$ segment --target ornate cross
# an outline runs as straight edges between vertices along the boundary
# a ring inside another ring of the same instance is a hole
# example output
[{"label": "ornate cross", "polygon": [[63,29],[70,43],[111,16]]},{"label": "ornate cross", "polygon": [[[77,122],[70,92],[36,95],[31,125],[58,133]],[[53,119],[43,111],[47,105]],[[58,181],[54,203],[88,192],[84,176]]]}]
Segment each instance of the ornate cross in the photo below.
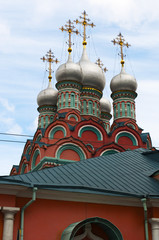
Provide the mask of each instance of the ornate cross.
[{"label": "ornate cross", "polygon": [[68,45],[69,47],[68,49],[69,55],[72,51],[72,47],[71,49],[72,44],[71,39],[71,34],[74,33],[79,34],[78,30],[72,30],[75,28],[73,24],[73,21],[72,23],[70,19],[67,23],[66,25],[65,23],[65,29],[63,26],[59,29],[63,32],[63,31],[67,31],[69,34],[69,40]]},{"label": "ornate cross", "polygon": [[54,62],[57,64],[59,61],[56,59],[58,58],[54,59],[55,57],[53,54],[53,52],[51,50],[51,48],[43,58],[40,59],[43,60],[44,63],[45,61],[49,62],[49,66],[48,71],[49,69],[49,74],[48,79],[49,77],[49,82],[51,82],[52,77],[51,73],[53,72],[51,68],[51,64]]},{"label": "ornate cross", "polygon": [[104,65],[100,59],[99,57],[96,62],[96,64],[105,72],[109,70],[105,67],[103,68]]},{"label": "ornate cross", "polygon": [[94,23],[89,23],[90,19],[85,17],[89,15],[85,13],[87,12],[85,10],[82,14],[83,16],[78,17],[83,20],[81,21],[80,22],[77,18],[75,21],[77,25],[78,23],[83,25],[84,29],[83,34],[83,44],[84,46],[87,45],[86,38],[87,38],[86,35],[86,26],[91,26],[93,28],[95,26]]},{"label": "ornate cross", "polygon": [[114,45],[117,44],[120,46],[120,50],[121,62],[122,67],[123,67],[125,62],[124,59],[123,51],[123,47],[126,46],[127,48],[131,46],[131,45],[126,42],[125,44],[125,39],[123,37],[121,33],[120,32],[116,39],[112,40],[112,41]]}]

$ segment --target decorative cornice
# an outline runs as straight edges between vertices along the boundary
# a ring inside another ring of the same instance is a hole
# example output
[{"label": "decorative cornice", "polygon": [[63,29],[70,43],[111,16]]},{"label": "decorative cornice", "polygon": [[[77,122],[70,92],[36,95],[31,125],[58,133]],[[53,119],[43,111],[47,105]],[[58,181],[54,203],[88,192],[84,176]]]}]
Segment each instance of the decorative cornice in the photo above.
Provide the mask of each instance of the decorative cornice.
[{"label": "decorative cornice", "polygon": [[63,165],[74,162],[76,161],[64,159],[60,159],[51,157],[44,157],[31,171],[36,171],[43,168],[47,165],[49,165],[53,167],[54,165],[54,167],[56,166]]},{"label": "decorative cornice", "polygon": [[97,89],[88,87],[83,87],[81,91],[81,97],[84,96],[90,96],[97,97],[99,100],[101,98],[103,94],[102,93],[102,92]]},{"label": "decorative cornice", "polygon": [[39,113],[48,112],[53,113],[51,112],[56,112],[57,110],[57,106],[56,105],[54,106],[49,106],[51,105],[47,106],[46,107],[45,105],[38,107],[37,111],[38,109]]},{"label": "decorative cornice", "polygon": [[133,91],[127,90],[121,90],[119,91],[113,92],[111,95],[112,99],[114,100],[119,98],[123,98],[121,97],[126,98],[130,98],[135,99],[137,97],[137,93]]},{"label": "decorative cornice", "polygon": [[82,86],[82,84],[78,82],[74,81],[63,81],[56,83],[56,88],[59,90],[63,89],[67,88],[65,89],[70,88],[68,89],[73,88],[74,89],[75,88],[79,90],[81,90]]},{"label": "decorative cornice", "polygon": [[113,116],[109,113],[105,112],[101,112],[101,119],[103,119],[110,120],[112,117]]}]

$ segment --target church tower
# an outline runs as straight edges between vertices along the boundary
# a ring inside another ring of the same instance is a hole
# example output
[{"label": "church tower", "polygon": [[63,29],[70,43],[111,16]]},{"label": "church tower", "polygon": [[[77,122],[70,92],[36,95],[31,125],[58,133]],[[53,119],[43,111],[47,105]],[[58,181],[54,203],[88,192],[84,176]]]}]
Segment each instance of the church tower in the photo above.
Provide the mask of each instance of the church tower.
[{"label": "church tower", "polygon": [[58,90],[57,111],[59,113],[65,112],[68,110],[72,109],[77,110],[80,114],[80,106],[81,108],[80,101],[80,93],[82,86],[82,75],[80,66],[72,61],[72,57],[71,54],[72,50],[71,45],[72,45],[71,38],[71,34],[74,33],[79,34],[78,30],[73,30],[74,28],[73,24],[70,19],[67,24],[66,23],[65,28],[63,27],[59,28],[63,31],[67,31],[69,35],[69,39],[68,44],[69,45],[68,52],[68,58],[67,62],[59,66],[59,67],[56,72],[56,78],[57,82],[56,86]]},{"label": "church tower", "polygon": [[105,86],[105,77],[103,72],[101,68],[96,64],[91,62],[88,57],[87,54],[86,48],[87,44],[86,37],[87,39],[86,32],[86,27],[89,26],[93,27],[96,26],[92,23],[89,23],[90,20],[87,17],[87,15],[85,11],[84,11],[82,15],[84,16],[80,16],[81,21],[80,22],[77,18],[76,22],[78,25],[78,23],[83,25],[83,52],[80,60],[78,64],[81,68],[82,72],[82,80],[81,101],[81,115],[86,118],[93,117],[100,118],[100,100],[102,96],[102,92]]},{"label": "church tower", "polygon": [[39,113],[38,126],[40,128],[47,128],[48,125],[53,122],[55,114],[57,110],[57,99],[58,91],[53,88],[52,85],[51,81],[52,79],[52,73],[51,64],[55,62],[56,64],[58,61],[58,60],[54,58],[53,51],[52,53],[51,48],[47,53],[45,57],[44,57],[41,59],[45,62],[46,60],[49,64],[49,74],[48,78],[49,80],[48,87],[40,92],[37,97],[38,109]]},{"label": "church tower", "polygon": [[111,81],[110,86],[112,92],[111,96],[113,100],[113,111],[114,121],[118,122],[131,119],[131,120],[136,121],[135,104],[135,99],[137,96],[136,90],[137,88],[137,84],[136,79],[132,76],[126,73],[125,69],[124,68],[124,63],[123,46],[127,47],[131,46],[127,43],[125,43],[125,41],[123,37],[120,32],[117,38],[112,41],[115,44],[113,45],[118,44],[120,47],[121,53],[120,51],[121,59],[121,72],[117,75],[113,77]]}]

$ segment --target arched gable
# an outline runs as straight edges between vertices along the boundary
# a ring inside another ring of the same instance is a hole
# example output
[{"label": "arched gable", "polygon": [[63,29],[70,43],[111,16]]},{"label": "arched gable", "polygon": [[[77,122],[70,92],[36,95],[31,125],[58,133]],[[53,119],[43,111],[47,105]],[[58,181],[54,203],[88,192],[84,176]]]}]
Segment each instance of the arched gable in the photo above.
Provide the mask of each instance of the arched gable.
[{"label": "arched gable", "polygon": [[72,120],[73,118],[74,121],[78,121],[78,119],[77,115],[73,114],[69,114],[68,116],[68,120]]},{"label": "arched gable", "polygon": [[56,134],[58,131],[63,133],[63,137],[66,137],[67,131],[66,133],[66,128],[64,126],[60,125],[57,125],[55,126],[50,130],[49,135],[49,139],[54,139],[55,132]]},{"label": "arched gable", "polygon": [[126,131],[121,131],[123,132],[119,132],[115,137],[115,142],[118,143],[120,138],[121,141],[121,138],[125,137],[126,138],[131,140],[133,146],[138,146],[138,141],[136,137],[131,133]]},{"label": "arched gable", "polygon": [[70,109],[72,110],[68,111],[65,117],[65,119],[69,120],[71,123],[71,121],[76,122],[80,122],[81,121],[81,117],[78,110],[76,109]]},{"label": "arched gable", "polygon": [[102,141],[103,139],[103,135],[101,131],[96,127],[91,125],[84,125],[86,126],[82,126],[79,130],[78,133],[78,137],[82,137],[82,134],[87,131],[88,133],[91,132],[95,133],[97,137],[98,142],[99,141]]},{"label": "arched gable", "polygon": [[28,145],[28,146],[26,150],[26,154],[30,154],[29,153],[31,149],[31,145]]},{"label": "arched gable", "polygon": [[42,137],[42,136],[41,132],[40,134],[38,134],[37,138],[36,136],[36,141],[40,141]]},{"label": "arched gable", "polygon": [[40,155],[40,150],[38,148],[34,151],[32,159],[31,166],[32,170],[36,165],[36,162],[38,158]]},{"label": "arched gable", "polygon": [[21,174],[25,173],[26,165],[23,161],[23,163],[21,169],[20,175]]},{"label": "arched gable", "polygon": [[[62,145],[57,149],[56,154],[55,153],[56,158],[60,159],[62,155],[65,152],[66,157],[69,153],[70,154],[70,158],[71,156],[74,152],[79,156],[79,160],[87,159],[86,158],[86,156],[83,150],[82,149],[82,148],[75,144],[71,143],[66,143]],[[66,158],[62,157],[62,158],[67,159],[67,156]]]},{"label": "arched gable", "polygon": [[100,155],[100,156],[104,156],[110,154],[112,154],[120,152],[119,150],[113,149],[107,149],[103,151]]}]

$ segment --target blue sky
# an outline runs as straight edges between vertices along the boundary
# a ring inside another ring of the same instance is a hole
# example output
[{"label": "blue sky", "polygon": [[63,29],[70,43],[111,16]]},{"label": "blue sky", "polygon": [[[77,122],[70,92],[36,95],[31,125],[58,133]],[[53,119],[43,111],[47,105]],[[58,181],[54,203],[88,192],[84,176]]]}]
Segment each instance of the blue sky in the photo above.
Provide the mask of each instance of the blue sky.
[{"label": "blue sky", "polygon": [[[55,55],[60,60],[60,64],[64,63],[67,58],[67,47],[65,43],[67,40],[67,34],[61,32],[59,28],[66,23],[69,19],[74,20],[79,17],[84,9],[88,13],[89,17],[94,23],[96,27],[87,31],[89,36],[87,50],[89,57],[93,63],[100,57],[102,61],[109,71],[106,74],[106,87],[104,91],[104,96],[110,99],[110,90],[109,85],[112,77],[120,72],[120,68],[118,50],[111,42],[121,31],[125,38],[132,46],[126,50],[126,60],[125,68],[128,73],[136,77],[138,84],[136,104],[136,112],[138,125],[151,134],[153,145],[159,149],[159,126],[158,122],[159,118],[159,66],[159,2],[156,0],[149,1],[137,0],[82,0],[78,1],[68,0],[67,1],[61,0],[57,1],[53,0],[13,0],[2,0],[0,6],[0,81],[1,85],[0,92],[0,133],[16,133],[20,134],[33,135],[36,129],[37,119],[38,115],[36,99],[39,92],[47,86],[48,80],[47,81],[46,65],[39,59],[51,48]],[[9,143],[0,141],[0,175],[9,174],[12,165],[19,163],[24,144]],[[82,50],[82,38],[74,36],[73,57],[74,61],[79,61]],[[0,140],[5,139],[22,141],[26,141],[26,137],[13,137],[0,135]],[[55,72],[59,65],[53,66]],[[53,77],[53,83],[57,82]],[[80,26],[76,27],[81,30]]]}]

